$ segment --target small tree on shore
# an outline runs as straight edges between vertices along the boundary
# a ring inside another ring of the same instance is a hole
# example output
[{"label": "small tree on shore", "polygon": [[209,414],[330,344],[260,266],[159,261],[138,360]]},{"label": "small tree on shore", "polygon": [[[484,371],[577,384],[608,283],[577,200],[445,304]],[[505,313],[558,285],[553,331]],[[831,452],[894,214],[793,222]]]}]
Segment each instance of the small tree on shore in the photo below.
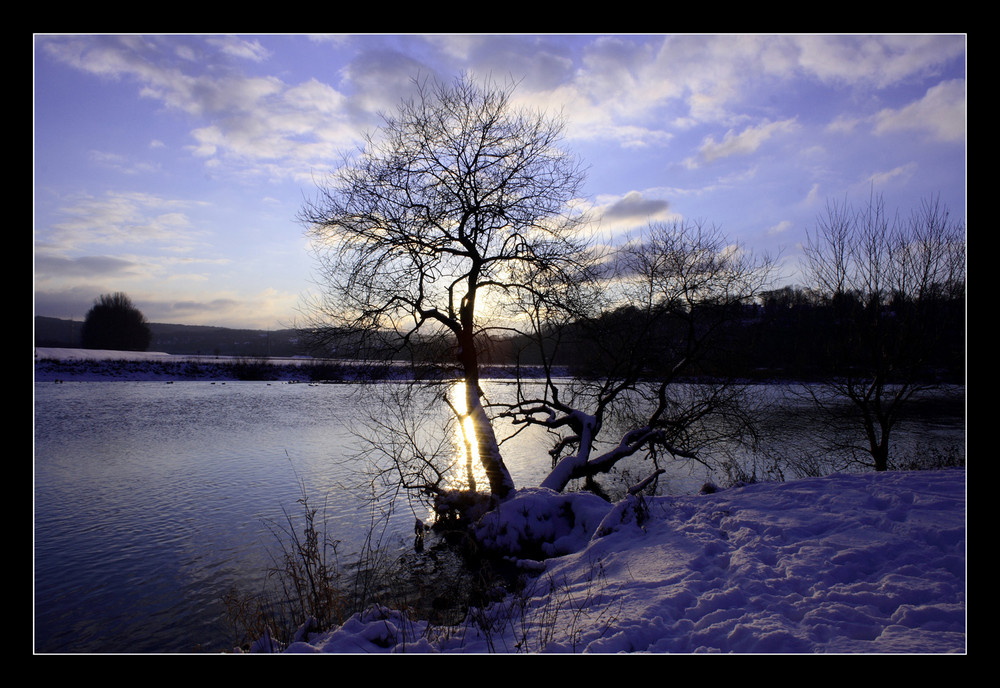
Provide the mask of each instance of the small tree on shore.
[{"label": "small tree on shore", "polygon": [[823,295],[830,331],[822,333],[822,365],[829,371],[824,391],[813,395],[815,403],[834,417],[844,416],[863,431],[863,462],[880,472],[889,469],[892,432],[910,398],[939,384],[932,355],[944,337],[964,330],[965,268],[965,225],[952,219],[947,209],[936,200],[927,201],[906,219],[888,213],[882,197],[873,193],[866,205],[856,210],[847,203],[829,203],[825,216],[820,217],[805,246],[806,266],[814,288]]},{"label": "small tree on shore", "polygon": [[83,326],[81,336],[82,346],[87,349],[102,349],[126,351],[147,351],[152,338],[152,333],[143,314],[135,307],[129,297],[123,291],[110,294],[101,295],[87,314]]}]

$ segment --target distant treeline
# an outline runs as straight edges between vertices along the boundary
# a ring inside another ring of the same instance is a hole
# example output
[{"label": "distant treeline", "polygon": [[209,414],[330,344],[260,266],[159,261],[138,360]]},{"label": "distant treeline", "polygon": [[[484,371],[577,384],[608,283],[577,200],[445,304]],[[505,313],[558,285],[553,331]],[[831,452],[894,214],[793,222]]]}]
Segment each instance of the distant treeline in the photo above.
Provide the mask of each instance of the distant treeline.
[{"label": "distant treeline", "polygon": [[[963,382],[965,373],[965,299],[937,299],[915,316],[910,305],[901,299],[874,306],[841,294],[836,300],[799,287],[786,287],[765,293],[757,303],[740,306],[713,339],[712,350],[691,374],[706,376],[735,376],[753,379],[819,379],[830,374],[835,366],[843,366],[845,357],[865,352],[846,352],[842,331],[855,318],[860,332],[872,308],[879,308],[881,327],[905,326],[898,339],[919,339],[922,375],[943,382]],[[648,363],[649,376],[657,376],[658,348],[671,346],[670,333],[638,330],[645,321],[636,310],[626,305],[591,322],[570,324],[542,344],[526,337],[483,338],[483,365],[540,365],[542,345],[550,355],[558,345],[557,362],[575,375],[601,375],[610,371],[617,351],[639,352]],[[359,347],[339,339],[339,346],[297,330],[264,331],[150,323],[153,339],[149,350],[180,354],[257,357],[314,356],[324,358],[357,358]],[[44,317],[35,317],[35,345],[41,347],[79,347],[80,323]],[[403,354],[394,351],[389,358],[413,360],[425,366],[449,359],[436,342],[427,341]],[[660,328],[671,328],[671,320],[660,321]]]},{"label": "distant treeline", "polygon": [[[748,345],[743,364],[748,371],[760,370],[791,379],[808,380],[826,377],[833,371],[840,373],[853,365],[870,366],[873,359],[885,359],[890,369],[917,371],[924,380],[954,383],[964,382],[966,359],[966,298],[924,294],[918,303],[897,294],[884,303],[864,303],[860,297],[849,293],[831,296],[795,287],[786,287],[766,294],[760,306],[754,307],[755,318],[748,319],[744,328]],[[884,348],[881,353],[869,350],[876,346]]]},{"label": "distant treeline", "polygon": [[[819,380],[842,375],[852,368],[869,370],[873,360],[886,360],[889,368],[914,373],[925,381],[960,383],[965,380],[965,298],[923,298],[918,305],[899,296],[879,304],[863,303],[860,297],[847,294],[829,297],[810,290],[790,286],[764,293],[757,303],[729,307],[737,310],[723,318],[709,317],[701,321],[725,323],[711,339],[711,344],[690,374],[695,377],[737,377],[751,379]],[[686,341],[680,330],[700,320],[695,317],[651,319],[632,306],[624,306],[592,322],[573,324],[549,338],[544,346],[559,346],[559,357],[576,376],[601,376],[612,372],[626,350],[629,356],[642,358],[651,377],[657,376],[659,362],[673,362]],[[490,362],[501,362],[515,355],[522,364],[539,364],[539,344],[515,338],[492,343]],[[875,353],[871,347],[891,347],[890,351]],[[656,322],[659,332],[647,329],[650,321]],[[699,308],[717,308],[708,302]]]}]

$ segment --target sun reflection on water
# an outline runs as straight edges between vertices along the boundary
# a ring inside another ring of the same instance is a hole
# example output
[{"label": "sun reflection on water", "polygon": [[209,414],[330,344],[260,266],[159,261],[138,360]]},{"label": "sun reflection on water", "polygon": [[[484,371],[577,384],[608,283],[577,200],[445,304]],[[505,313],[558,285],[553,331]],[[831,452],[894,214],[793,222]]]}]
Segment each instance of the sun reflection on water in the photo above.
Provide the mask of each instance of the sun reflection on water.
[{"label": "sun reflection on water", "polygon": [[450,404],[458,419],[455,434],[456,443],[461,449],[463,462],[452,478],[451,489],[470,490],[469,472],[471,468],[472,478],[477,488],[487,485],[487,476],[479,455],[478,442],[474,420],[468,413],[466,399],[466,384],[464,380],[458,380],[449,391],[449,398]]}]

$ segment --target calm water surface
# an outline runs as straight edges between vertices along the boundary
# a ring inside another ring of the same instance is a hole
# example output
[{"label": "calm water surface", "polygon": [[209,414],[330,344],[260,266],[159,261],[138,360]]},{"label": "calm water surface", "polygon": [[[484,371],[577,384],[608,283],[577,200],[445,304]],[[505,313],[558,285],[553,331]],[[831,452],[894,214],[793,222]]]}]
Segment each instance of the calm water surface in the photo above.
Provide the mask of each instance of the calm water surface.
[{"label": "calm water surface", "polygon": [[[355,386],[241,382],[115,382],[39,382],[35,384],[34,565],[35,648],[39,652],[176,652],[229,650],[233,644],[221,599],[234,585],[249,591],[261,588],[271,553],[281,551],[267,524],[284,521],[284,509],[298,514],[297,500],[304,488],[312,506],[324,507],[330,534],[344,543],[339,551],[346,556],[360,548],[372,516],[362,500],[365,462],[357,458],[358,440],[349,427],[363,420],[372,398]],[[536,485],[544,476],[549,442],[544,435],[524,434],[502,449],[517,486]],[[668,475],[660,492],[692,492],[707,476],[698,471]],[[413,513],[406,511],[391,521],[387,541],[402,548],[412,536]],[[951,419],[943,431],[963,437],[962,419]],[[791,417],[778,416],[778,424],[790,429]]]},{"label": "calm water surface", "polygon": [[[367,398],[354,386],[264,383],[158,382],[38,382],[35,386],[35,650],[42,652],[167,652],[229,649],[231,632],[224,622],[221,597],[235,585],[248,590],[262,585],[271,554],[281,548],[266,524],[285,521],[283,509],[298,515],[303,486],[312,506],[324,507],[330,534],[344,542],[338,550],[343,556],[359,550],[373,516],[356,486],[364,479],[364,462],[355,458],[357,439],[348,426],[363,419]],[[413,514],[409,511],[392,521],[388,539],[403,546],[412,535]],[[515,477],[538,483],[531,468]]]}]

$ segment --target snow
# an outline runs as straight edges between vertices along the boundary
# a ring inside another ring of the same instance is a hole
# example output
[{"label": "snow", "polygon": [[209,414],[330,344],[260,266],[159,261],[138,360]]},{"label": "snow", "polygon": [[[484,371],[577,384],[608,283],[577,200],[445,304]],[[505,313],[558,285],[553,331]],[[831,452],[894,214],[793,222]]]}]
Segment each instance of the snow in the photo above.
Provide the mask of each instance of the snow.
[{"label": "snow", "polygon": [[[161,352],[139,352],[40,347],[35,349],[34,381],[71,382],[100,381],[153,381],[168,382],[188,380],[236,381],[246,378],[247,374],[257,374],[262,379],[287,382],[309,381],[311,367],[323,361],[300,356],[256,358],[252,357],[173,354]],[[240,365],[250,365],[252,370],[239,370]]]},{"label": "snow", "polygon": [[117,360],[140,361],[157,361],[172,356],[164,352],[145,352],[91,349],[46,347],[36,347],[34,357],[38,360],[79,360],[100,361]]},{"label": "snow", "polygon": [[[366,362],[344,359],[318,359],[305,356],[275,357],[220,356],[155,352],[137,352],[45,347],[36,347],[35,352],[34,381],[68,382],[124,380],[135,381],[164,381],[187,380],[233,381],[245,379],[248,373],[259,375],[256,379],[290,382],[308,381],[316,377],[326,382],[331,374],[337,381],[358,381],[371,378],[373,373],[381,380],[412,380],[415,372],[407,362],[386,362],[372,369]],[[482,368],[483,379],[511,379],[519,374],[523,376],[542,375],[541,369],[521,366],[496,365]],[[238,367],[247,363],[253,368],[249,371],[239,371]],[[258,369],[257,364],[271,366],[268,370]]]},{"label": "snow", "polygon": [[964,653],[966,649],[966,544],[965,469],[840,475],[776,484],[757,484],[701,495],[636,499],[613,506],[587,494],[563,495],[537,488],[521,491],[479,526],[485,541],[512,555],[523,554],[530,535],[540,538],[555,558],[519,562],[535,574],[527,588],[485,609],[472,609],[464,625],[437,628],[394,609],[373,608],[330,631],[309,636],[288,646],[287,653],[460,652],[719,653]]},{"label": "snow", "polygon": [[520,489],[512,497],[481,518],[476,527],[476,539],[480,545],[502,555],[522,558],[536,547],[538,556],[545,558],[572,553],[580,549],[600,527],[610,510],[608,502],[592,493],[558,493],[546,487]]}]

